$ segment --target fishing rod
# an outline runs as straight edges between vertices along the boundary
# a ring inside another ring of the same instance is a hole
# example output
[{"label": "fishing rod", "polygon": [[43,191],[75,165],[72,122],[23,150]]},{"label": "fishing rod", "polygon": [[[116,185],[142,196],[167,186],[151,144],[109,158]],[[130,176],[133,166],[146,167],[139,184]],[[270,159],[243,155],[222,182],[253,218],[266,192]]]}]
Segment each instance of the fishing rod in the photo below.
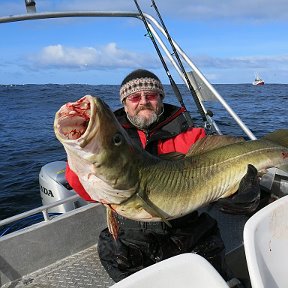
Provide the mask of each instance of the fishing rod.
[{"label": "fishing rod", "polygon": [[138,10],[142,20],[148,33],[148,35],[152,42],[154,46],[162,64],[169,79],[172,88],[182,108],[184,108],[184,112],[183,114],[189,126],[191,127],[193,126],[193,122],[189,113],[186,108],[181,94],[178,87],[173,79],[165,61],[162,55],[154,37],[152,33],[145,17],[137,1],[138,0],[134,0],[136,6]]},{"label": "fishing rod", "polygon": [[157,14],[163,28],[166,34],[168,40],[170,44],[172,49],[173,49],[173,53],[177,60],[182,73],[184,76],[195,103],[202,118],[204,122],[207,122],[207,118],[204,110],[201,104],[194,88],[191,83],[189,78],[177,51],[169,33],[158,9],[156,4],[154,0],[151,0],[153,6]]}]

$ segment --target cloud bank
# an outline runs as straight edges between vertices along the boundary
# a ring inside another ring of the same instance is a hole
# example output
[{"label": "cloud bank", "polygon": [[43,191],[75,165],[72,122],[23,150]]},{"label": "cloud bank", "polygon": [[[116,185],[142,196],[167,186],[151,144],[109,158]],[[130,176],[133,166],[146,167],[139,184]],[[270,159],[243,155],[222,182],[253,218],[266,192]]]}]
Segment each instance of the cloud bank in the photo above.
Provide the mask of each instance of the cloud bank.
[{"label": "cloud bank", "polygon": [[30,63],[31,68],[35,69],[40,68],[70,68],[92,70],[96,69],[98,70],[115,68],[136,67],[141,67],[147,65],[148,62],[151,69],[159,67],[159,62],[156,57],[145,53],[138,53],[118,48],[116,44],[112,42],[100,47],[82,47],[78,48],[74,47],[66,47],[60,44],[56,45],[51,45],[43,48],[40,52],[35,55],[28,55],[27,59]]},{"label": "cloud bank", "polygon": [[[112,42],[100,47],[67,47],[60,44],[47,46],[37,53],[32,55],[28,55],[27,59],[29,63],[30,68],[35,70],[45,68],[72,69],[99,70],[105,70],[130,67],[131,68],[140,67],[159,68],[161,65],[157,56],[146,53],[134,52],[122,49],[117,46],[117,44]],[[226,57],[198,56],[193,57],[193,61],[198,67],[214,69],[229,69],[233,67],[257,69],[266,67],[276,67],[279,69],[288,70],[288,54],[285,55],[267,56]]]}]

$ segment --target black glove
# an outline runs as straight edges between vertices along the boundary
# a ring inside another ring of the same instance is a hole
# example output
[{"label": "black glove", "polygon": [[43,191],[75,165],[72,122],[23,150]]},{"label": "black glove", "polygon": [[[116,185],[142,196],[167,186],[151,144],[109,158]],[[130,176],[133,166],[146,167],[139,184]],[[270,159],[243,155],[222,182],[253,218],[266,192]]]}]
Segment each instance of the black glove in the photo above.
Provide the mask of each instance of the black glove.
[{"label": "black glove", "polygon": [[257,169],[252,165],[248,164],[247,172],[240,182],[237,192],[230,197],[226,198],[220,199],[216,202],[216,205],[219,206],[221,211],[225,213],[234,214],[251,214],[256,211],[260,201],[260,189],[258,173]]}]

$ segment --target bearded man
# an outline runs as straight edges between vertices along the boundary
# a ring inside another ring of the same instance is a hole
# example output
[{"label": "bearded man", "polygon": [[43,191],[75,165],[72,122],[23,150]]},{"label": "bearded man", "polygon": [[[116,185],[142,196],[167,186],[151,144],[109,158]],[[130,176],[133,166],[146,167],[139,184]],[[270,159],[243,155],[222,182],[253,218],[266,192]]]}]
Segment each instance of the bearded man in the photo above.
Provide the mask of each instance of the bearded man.
[{"label": "bearded man", "polygon": [[[118,236],[115,240],[107,228],[100,233],[98,244],[98,252],[102,264],[112,279],[117,282],[133,273],[157,262],[182,253],[196,253],[206,258],[218,271],[226,279],[226,272],[224,259],[225,249],[216,221],[206,213],[199,213],[195,211],[192,213],[170,221],[171,227],[162,222],[147,222],[131,220],[114,213],[113,217],[118,226]],[[173,152],[177,152],[185,154],[194,143],[206,135],[204,128],[189,127],[184,115],[185,109],[172,105],[163,102],[165,95],[163,86],[158,77],[150,71],[138,69],[126,76],[121,85],[119,98],[124,107],[114,112],[119,122],[126,130],[133,141],[153,155],[159,155]],[[92,201],[79,181],[77,175],[71,171],[68,164],[66,171],[66,178],[75,191],[88,201]]]}]

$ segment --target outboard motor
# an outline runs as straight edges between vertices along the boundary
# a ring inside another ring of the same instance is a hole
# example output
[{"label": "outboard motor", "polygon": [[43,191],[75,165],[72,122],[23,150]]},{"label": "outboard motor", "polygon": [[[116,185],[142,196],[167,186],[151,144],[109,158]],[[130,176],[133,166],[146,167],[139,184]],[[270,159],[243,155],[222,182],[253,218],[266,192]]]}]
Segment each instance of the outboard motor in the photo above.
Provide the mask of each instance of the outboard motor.
[{"label": "outboard motor", "polygon": [[[76,194],[75,192],[68,183],[65,177],[66,161],[56,161],[47,164],[42,167],[39,175],[40,193],[42,200],[42,204],[45,205],[67,198]],[[72,210],[79,207],[87,204],[86,200],[80,199],[79,200],[66,203],[49,209],[49,213],[64,213]]]}]

